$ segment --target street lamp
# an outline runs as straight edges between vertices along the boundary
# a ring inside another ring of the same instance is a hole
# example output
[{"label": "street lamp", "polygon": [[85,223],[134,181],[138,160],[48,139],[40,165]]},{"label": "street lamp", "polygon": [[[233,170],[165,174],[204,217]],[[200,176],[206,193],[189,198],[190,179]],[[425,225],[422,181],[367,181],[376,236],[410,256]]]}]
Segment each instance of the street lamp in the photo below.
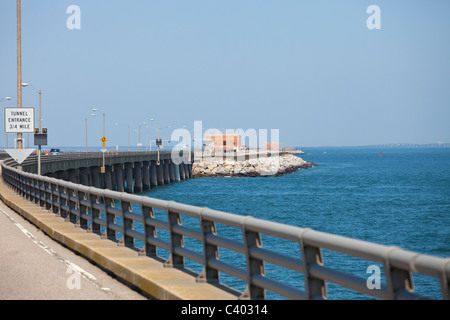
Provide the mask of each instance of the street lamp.
[{"label": "street lamp", "polygon": [[[156,142],[157,148],[157,165],[161,164],[160,163],[160,146],[161,142],[160,137],[160,124],[158,120],[158,137]],[[154,121],[153,117],[152,119],[151,117],[150,121]]]},{"label": "street lamp", "polygon": [[[106,138],[105,137],[105,112],[103,112],[103,132],[102,143],[102,147],[105,147]],[[106,172],[105,167],[105,152],[106,152],[105,148],[102,148],[103,158],[103,165],[101,169],[101,173],[105,173]],[[97,111],[101,111],[93,107],[92,111],[95,113]]]},{"label": "street lamp", "polygon": [[90,117],[95,117],[96,115],[97,114],[93,113],[91,115],[85,118],[85,123],[86,139],[86,154],[88,151],[88,136],[87,121]]},{"label": "street lamp", "polygon": [[39,95],[39,134],[41,131],[41,90],[37,90],[32,84],[28,83],[22,83],[22,87],[24,87],[31,86]]}]

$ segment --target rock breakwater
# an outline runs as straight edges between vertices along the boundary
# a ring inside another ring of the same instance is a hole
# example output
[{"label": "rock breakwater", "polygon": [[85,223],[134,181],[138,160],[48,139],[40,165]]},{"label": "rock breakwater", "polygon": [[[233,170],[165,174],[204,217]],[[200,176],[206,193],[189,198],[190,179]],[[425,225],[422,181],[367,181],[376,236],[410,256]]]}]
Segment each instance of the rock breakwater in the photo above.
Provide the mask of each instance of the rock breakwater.
[{"label": "rock breakwater", "polygon": [[316,164],[308,162],[297,156],[290,154],[282,154],[284,155],[253,158],[241,161],[237,160],[229,160],[221,158],[217,159],[212,158],[208,158],[198,162],[194,162],[192,169],[192,173],[193,177],[238,177],[277,176],[284,175],[302,169],[310,168],[317,165]]}]

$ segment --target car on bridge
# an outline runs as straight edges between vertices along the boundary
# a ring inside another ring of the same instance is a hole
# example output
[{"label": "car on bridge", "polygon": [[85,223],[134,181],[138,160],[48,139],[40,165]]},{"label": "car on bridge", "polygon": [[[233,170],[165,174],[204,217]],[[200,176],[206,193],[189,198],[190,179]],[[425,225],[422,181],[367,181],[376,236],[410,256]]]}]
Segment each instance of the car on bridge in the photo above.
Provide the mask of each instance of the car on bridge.
[{"label": "car on bridge", "polygon": [[59,155],[61,154],[61,150],[56,148],[51,148],[49,154],[52,155]]}]

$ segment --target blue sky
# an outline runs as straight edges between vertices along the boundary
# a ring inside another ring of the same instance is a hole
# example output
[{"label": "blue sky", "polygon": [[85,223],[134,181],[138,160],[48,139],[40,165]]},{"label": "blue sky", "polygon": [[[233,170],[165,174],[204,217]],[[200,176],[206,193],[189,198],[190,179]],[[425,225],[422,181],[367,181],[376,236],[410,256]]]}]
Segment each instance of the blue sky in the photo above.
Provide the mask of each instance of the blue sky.
[{"label": "blue sky", "polygon": [[[315,1],[285,0],[170,1],[78,0],[22,0],[22,80],[42,90],[42,110],[43,126],[49,128],[49,146],[85,146],[85,119],[94,107],[106,112],[107,147],[126,146],[128,142],[126,125],[130,125],[132,146],[138,143],[138,127],[152,118],[160,122],[163,138],[169,137],[172,130],[184,126],[193,127],[195,121],[203,121],[203,128],[250,129],[279,129],[280,142],[285,145],[302,147],[367,145],[389,143],[431,143],[441,141],[450,142],[450,18],[450,2],[445,0],[421,1],[340,0]],[[13,101],[1,101],[1,107],[16,105],[16,0],[0,0],[0,97],[11,96]],[[88,120],[89,146],[101,146],[102,120],[99,116]],[[367,7],[376,4],[381,8],[381,30],[371,30],[366,27]],[[81,8],[81,30],[71,30],[66,27],[67,7],[73,4]],[[23,106],[38,106],[38,96],[32,88],[23,88]],[[150,128],[141,127],[141,142],[147,137],[155,138],[156,126],[154,121]],[[5,146],[5,136],[2,129],[0,147]],[[114,126],[117,121],[125,126]],[[10,147],[14,137],[9,136]]]}]

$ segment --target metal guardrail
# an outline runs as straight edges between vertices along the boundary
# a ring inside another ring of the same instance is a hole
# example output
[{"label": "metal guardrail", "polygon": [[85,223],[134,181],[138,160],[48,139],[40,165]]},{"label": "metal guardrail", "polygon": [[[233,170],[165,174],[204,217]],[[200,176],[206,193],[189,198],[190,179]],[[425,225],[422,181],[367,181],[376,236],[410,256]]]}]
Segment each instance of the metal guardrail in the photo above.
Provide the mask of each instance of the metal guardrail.
[{"label": "metal guardrail", "polygon": [[[140,254],[158,256],[158,249],[166,250],[171,254],[164,264],[170,267],[185,267],[186,258],[201,265],[203,270],[198,276],[197,281],[219,282],[219,274],[223,273],[246,282],[246,289],[242,294],[241,299],[266,299],[266,289],[289,299],[327,299],[326,281],[382,299],[426,299],[413,291],[412,272],[423,274],[439,279],[442,299],[450,300],[450,259],[419,254],[394,247],[386,246],[264,220],[184,204],[80,185],[56,179],[23,172],[11,167],[11,159],[2,162],[2,178],[25,198],[90,231],[100,234],[106,238],[140,250]],[[385,282],[380,289],[370,289],[365,278],[334,269],[323,264],[322,248],[383,264]],[[303,274],[303,290],[293,280],[289,285],[265,276],[265,262]],[[291,242],[299,246],[300,255],[281,253],[262,246],[261,235],[267,235]],[[245,266],[241,268],[236,264],[220,260],[219,251],[223,248],[245,256]],[[242,233],[242,242],[219,232],[217,224],[230,227]],[[194,239],[200,243],[200,252],[184,245],[187,238]],[[197,227],[181,222],[187,218],[195,220]],[[164,212],[167,219],[161,219],[154,215],[156,211]],[[163,231],[169,234],[166,240],[158,235]],[[138,242],[143,243],[141,248],[135,247]]]}]

